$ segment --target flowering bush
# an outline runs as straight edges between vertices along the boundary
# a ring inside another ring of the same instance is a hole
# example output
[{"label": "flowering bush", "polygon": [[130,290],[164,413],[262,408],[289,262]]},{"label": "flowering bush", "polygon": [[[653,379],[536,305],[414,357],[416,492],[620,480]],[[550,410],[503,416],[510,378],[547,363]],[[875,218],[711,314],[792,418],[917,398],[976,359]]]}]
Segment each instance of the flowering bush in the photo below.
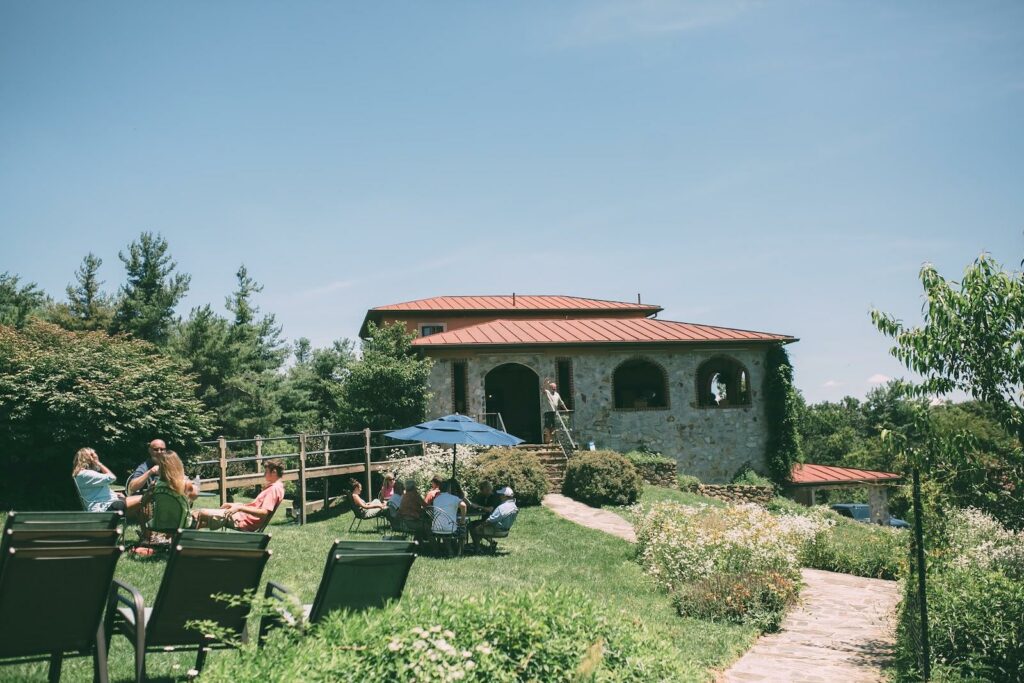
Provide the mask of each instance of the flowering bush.
[{"label": "flowering bush", "polygon": [[236,657],[218,657],[204,673],[203,681],[327,681],[350,680],[436,682],[459,681],[511,682],[516,681],[632,681],[693,680],[697,674],[683,663],[670,642],[650,636],[639,622],[601,609],[582,594],[561,590],[539,589],[524,593],[497,593],[479,597],[453,599],[439,596],[408,597],[383,609],[332,614],[303,637],[287,628],[275,631],[262,649],[244,646]]},{"label": "flowering bush", "polygon": [[1011,579],[1024,580],[1024,532],[1016,532],[1006,529],[992,516],[975,508],[953,509],[947,516],[946,535],[950,564],[955,568],[1002,572]]},{"label": "flowering bush", "polygon": [[[429,482],[435,476],[440,476],[444,479],[451,477],[452,465],[452,451],[450,446],[444,447],[430,444],[425,447],[425,454],[421,457],[405,458],[405,454],[400,450],[393,451],[388,459],[398,459],[392,471],[398,480],[414,479],[422,494],[430,489]],[[479,456],[477,449],[459,444],[456,448],[456,474],[465,491],[469,493],[475,490],[474,466]]]},{"label": "flowering bush", "polygon": [[[681,505],[676,503],[658,503],[636,526],[639,561],[651,575],[673,594],[675,603],[682,614],[756,624],[765,629],[776,627],[785,607],[795,598],[799,579],[799,548],[818,533],[825,522],[806,516],[773,516],[758,505],[719,507]],[[727,601],[726,595],[737,597]]]}]

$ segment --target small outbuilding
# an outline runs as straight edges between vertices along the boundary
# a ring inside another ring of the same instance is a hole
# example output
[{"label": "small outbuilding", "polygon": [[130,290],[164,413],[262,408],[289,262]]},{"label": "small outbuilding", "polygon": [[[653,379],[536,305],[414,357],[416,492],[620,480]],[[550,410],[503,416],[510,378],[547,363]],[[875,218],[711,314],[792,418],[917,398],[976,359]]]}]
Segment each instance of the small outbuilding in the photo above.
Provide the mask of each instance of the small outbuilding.
[{"label": "small outbuilding", "polygon": [[889,488],[901,481],[901,475],[896,473],[803,463],[793,465],[791,482],[787,489],[788,496],[805,505],[812,506],[817,504],[816,493],[823,490],[838,490],[867,489],[872,523],[889,524],[888,501]]}]

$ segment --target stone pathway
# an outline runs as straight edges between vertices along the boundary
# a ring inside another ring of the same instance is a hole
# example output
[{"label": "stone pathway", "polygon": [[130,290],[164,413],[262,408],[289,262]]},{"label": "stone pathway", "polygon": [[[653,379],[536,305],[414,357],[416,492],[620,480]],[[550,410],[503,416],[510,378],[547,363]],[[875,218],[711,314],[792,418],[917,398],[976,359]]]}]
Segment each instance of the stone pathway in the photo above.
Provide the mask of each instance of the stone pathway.
[{"label": "stone pathway", "polygon": [[636,543],[636,538],[632,524],[617,514],[597,508],[591,507],[560,494],[548,494],[542,499],[542,504],[550,509],[558,515],[583,526],[603,531],[632,543]]},{"label": "stone pathway", "polygon": [[881,668],[891,661],[894,644],[895,608],[900,598],[897,582],[803,568],[804,587],[801,593],[801,604],[788,613],[778,633],[762,636],[752,648],[719,679],[726,683],[767,682],[820,683],[839,681],[846,683],[867,683],[887,680]]},{"label": "stone pathway", "polygon": [[[718,679],[723,683],[771,682],[804,683],[872,683],[886,680],[882,667],[891,661],[894,644],[895,609],[900,597],[897,582],[857,577],[850,575],[804,568],[802,574],[805,585],[801,593],[801,603],[789,611],[778,633],[761,636],[751,649]],[[562,517],[586,527],[600,530],[631,542],[636,541],[632,525],[617,514],[588,506],[558,494],[548,494],[542,501],[543,505]]]}]

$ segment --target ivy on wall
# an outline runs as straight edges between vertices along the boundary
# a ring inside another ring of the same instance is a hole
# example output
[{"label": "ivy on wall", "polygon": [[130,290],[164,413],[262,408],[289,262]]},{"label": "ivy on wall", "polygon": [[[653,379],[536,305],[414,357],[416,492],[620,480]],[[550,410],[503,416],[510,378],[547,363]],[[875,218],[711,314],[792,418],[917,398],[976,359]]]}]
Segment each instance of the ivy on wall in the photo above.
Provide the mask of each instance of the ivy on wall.
[{"label": "ivy on wall", "polygon": [[766,449],[766,461],[771,477],[776,484],[783,485],[790,480],[792,465],[802,459],[800,440],[798,429],[798,398],[793,382],[793,370],[786,350],[781,344],[768,349],[766,360],[766,370],[763,393],[765,406],[768,437]]}]

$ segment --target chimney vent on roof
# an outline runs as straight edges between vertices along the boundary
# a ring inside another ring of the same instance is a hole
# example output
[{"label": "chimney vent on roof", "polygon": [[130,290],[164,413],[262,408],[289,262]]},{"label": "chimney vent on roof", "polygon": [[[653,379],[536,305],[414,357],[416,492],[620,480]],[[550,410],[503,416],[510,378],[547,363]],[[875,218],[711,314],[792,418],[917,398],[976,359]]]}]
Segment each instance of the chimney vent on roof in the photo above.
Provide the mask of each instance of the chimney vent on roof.
[{"label": "chimney vent on roof", "polygon": [[638,305],[641,304],[641,296],[639,292],[637,294],[637,303]]},{"label": "chimney vent on roof", "polygon": [[515,307],[516,305],[516,296],[515,292],[513,292],[512,297],[512,306]]}]

